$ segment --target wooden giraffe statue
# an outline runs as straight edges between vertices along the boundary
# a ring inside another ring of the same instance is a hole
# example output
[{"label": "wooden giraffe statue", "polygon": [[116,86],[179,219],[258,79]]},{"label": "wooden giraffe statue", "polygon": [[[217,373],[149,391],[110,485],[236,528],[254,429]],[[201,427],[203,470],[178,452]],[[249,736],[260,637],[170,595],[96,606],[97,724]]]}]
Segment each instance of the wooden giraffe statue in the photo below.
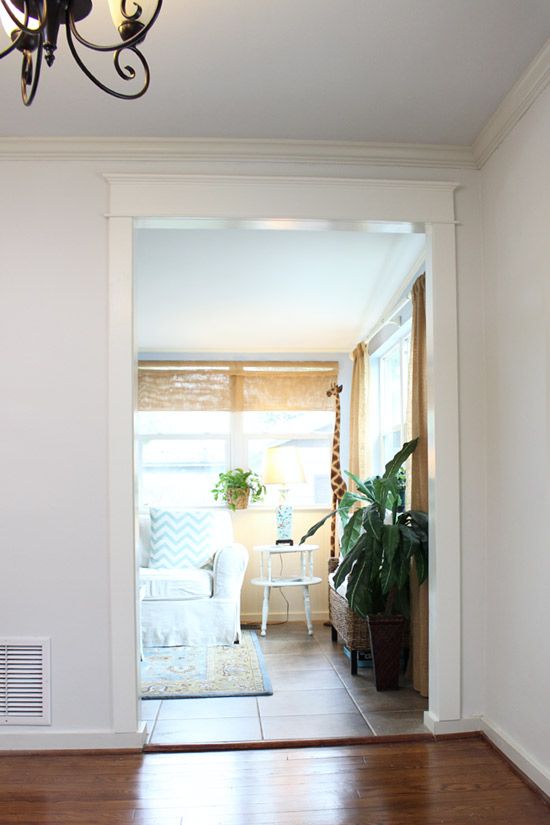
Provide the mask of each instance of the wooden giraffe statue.
[{"label": "wooden giraffe statue", "polygon": [[[333,383],[327,392],[327,396],[335,398],[335,420],[332,445],[331,460],[331,468],[332,510],[336,509],[342,497],[347,490],[347,487],[341,473],[340,462],[340,429],[341,423],[340,394],[344,386]],[[329,572],[333,572],[336,568],[337,564],[336,547],[336,515],[331,520],[330,547]]]}]

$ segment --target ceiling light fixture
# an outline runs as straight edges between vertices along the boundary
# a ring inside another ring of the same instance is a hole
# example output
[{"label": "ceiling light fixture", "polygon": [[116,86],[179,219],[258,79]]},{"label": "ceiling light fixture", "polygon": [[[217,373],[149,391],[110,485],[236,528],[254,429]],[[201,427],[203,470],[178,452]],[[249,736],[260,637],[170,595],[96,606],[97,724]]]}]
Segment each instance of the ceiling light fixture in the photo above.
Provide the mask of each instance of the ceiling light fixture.
[{"label": "ceiling light fixture", "polygon": [[[93,0],[0,0],[0,20],[11,42],[0,54],[0,59],[15,50],[22,52],[21,91],[24,104],[29,107],[37,91],[43,55],[48,67],[54,63],[59,27],[65,25],[67,41],[73,57],[80,68],[91,81],[108,94],[121,99],[136,99],[145,94],[149,85],[150,73],[148,65],[138,46],[156,21],[162,5],[162,0],[123,0],[108,0],[112,20],[122,40],[114,45],[101,45],[90,42],[79,33],[75,24],[87,17],[93,9]],[[133,81],[139,76],[134,66],[122,64],[122,58],[132,55],[136,58],[143,74],[143,80],[137,91],[126,93],[113,89],[101,82],[85,64],[76,49],[75,41],[85,48],[95,51],[113,53],[115,70],[119,77],[126,81]]]}]

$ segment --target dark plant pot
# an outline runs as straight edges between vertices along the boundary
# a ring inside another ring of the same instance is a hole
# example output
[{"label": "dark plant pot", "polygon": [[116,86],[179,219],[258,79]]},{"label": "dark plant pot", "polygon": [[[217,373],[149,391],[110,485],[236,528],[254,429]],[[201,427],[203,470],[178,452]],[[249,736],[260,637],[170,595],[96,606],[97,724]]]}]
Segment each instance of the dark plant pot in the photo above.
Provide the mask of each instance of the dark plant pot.
[{"label": "dark plant pot", "polygon": [[403,642],[405,619],[400,615],[389,616],[381,615],[369,615],[368,620],[368,626],[373,662],[375,682],[377,691],[390,690],[395,690],[399,688],[399,679],[401,656]]}]

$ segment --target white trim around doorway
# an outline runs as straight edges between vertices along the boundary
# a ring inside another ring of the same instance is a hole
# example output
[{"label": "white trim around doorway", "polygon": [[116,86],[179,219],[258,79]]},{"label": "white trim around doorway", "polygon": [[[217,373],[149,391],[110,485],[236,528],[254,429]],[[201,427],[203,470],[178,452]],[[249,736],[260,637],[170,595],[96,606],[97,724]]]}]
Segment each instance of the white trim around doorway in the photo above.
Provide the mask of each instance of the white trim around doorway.
[{"label": "white trim around doorway", "polygon": [[138,693],[138,652],[134,539],[133,454],[134,369],[132,255],[134,221],[138,218],[170,218],[264,220],[278,219],[359,222],[372,231],[386,231],[398,223],[400,231],[423,229],[427,237],[427,314],[429,389],[430,565],[430,693],[428,717],[432,729],[461,719],[461,630],[460,519],[457,316],[454,183],[414,181],[297,177],[115,174],[105,176],[109,186],[109,512],[113,726],[115,733],[140,733]]}]

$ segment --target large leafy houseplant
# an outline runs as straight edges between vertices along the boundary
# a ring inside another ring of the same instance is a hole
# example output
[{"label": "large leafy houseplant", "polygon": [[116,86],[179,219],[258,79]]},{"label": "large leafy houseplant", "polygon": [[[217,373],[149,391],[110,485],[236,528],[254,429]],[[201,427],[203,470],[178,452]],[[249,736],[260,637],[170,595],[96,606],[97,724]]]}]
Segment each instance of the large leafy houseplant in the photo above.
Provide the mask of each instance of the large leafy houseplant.
[{"label": "large leafy houseplant", "polygon": [[244,470],[240,467],[219,474],[215,487],[211,491],[216,501],[221,497],[232,511],[246,508],[250,498],[253,503],[261,501],[266,492],[266,488],[257,473],[251,470]]},{"label": "large leafy houseplant", "polygon": [[347,578],[346,598],[351,609],[364,619],[376,613],[409,615],[408,587],[411,563],[414,558],[419,584],[426,579],[428,571],[428,517],[426,513],[412,510],[399,513],[402,466],[417,446],[418,438],[405,443],[386,466],[382,476],[373,476],[363,482],[348,471],[347,475],[355,482],[357,492],[345,492],[338,508],[313,526],[300,541],[303,542],[317,531],[328,518],[338,513],[344,526],[340,553],[341,559],[334,576],[334,587],[338,588]]},{"label": "large leafy houseplant", "polygon": [[329,517],[339,514],[344,526],[341,544],[341,559],[334,575],[333,585],[336,590],[347,580],[346,596],[350,609],[367,620],[377,690],[398,689],[399,683],[400,659],[405,619],[409,612],[409,580],[412,560],[415,564],[419,583],[426,579],[428,570],[428,518],[426,513],[411,510],[399,513],[402,496],[402,465],[417,447],[418,439],[405,443],[387,465],[382,476],[375,476],[363,481],[350,473],[358,492],[346,492],[342,498],[339,507],[311,528],[301,542],[312,536]]}]

